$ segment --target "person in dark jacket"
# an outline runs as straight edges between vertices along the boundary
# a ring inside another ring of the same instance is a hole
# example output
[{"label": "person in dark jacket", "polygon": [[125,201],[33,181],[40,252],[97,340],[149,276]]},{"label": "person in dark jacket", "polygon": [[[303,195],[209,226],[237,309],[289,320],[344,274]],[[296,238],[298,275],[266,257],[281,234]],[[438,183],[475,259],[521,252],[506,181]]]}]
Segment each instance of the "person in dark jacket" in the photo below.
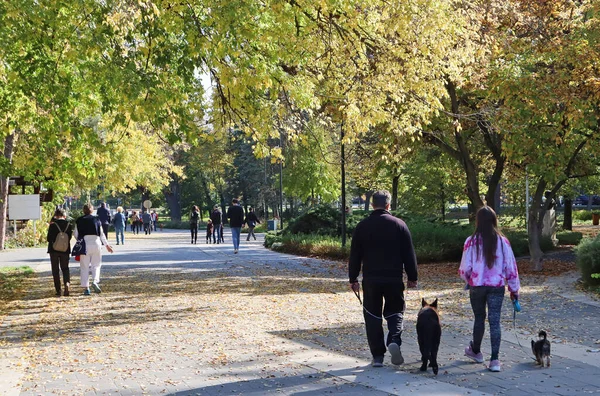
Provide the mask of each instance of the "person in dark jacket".
[{"label": "person in dark jacket", "polygon": [[[352,240],[349,264],[349,280],[351,289],[355,292],[359,293],[358,277],[362,269],[363,279],[363,308],[368,342],[373,358],[372,367],[382,367],[386,348],[390,352],[392,364],[399,365],[404,362],[400,349],[405,305],[403,293],[405,288],[403,281],[403,270],[408,276],[407,288],[416,288],[418,276],[416,257],[409,229],[403,221],[393,216],[389,211],[391,196],[388,191],[382,190],[374,193],[372,197],[373,212],[356,226]],[[389,333],[385,343],[382,323],[384,317],[387,322]]]},{"label": "person in dark jacket", "polygon": [[222,230],[221,226],[222,222],[222,214],[218,206],[215,205],[214,209],[210,216],[210,218],[212,221],[214,230],[213,231],[213,243],[220,243],[223,238],[222,237]]},{"label": "person in dark jacket", "polygon": [[247,241],[249,241],[251,236],[256,240],[256,237],[254,233],[254,230],[257,224],[261,224],[257,216],[254,211],[254,208],[250,208],[248,213],[245,218],[244,223],[248,226],[249,230],[247,238]]},{"label": "person in dark jacket", "polygon": [[141,216],[145,233],[145,235],[150,235],[152,230],[152,216],[149,211],[146,210]]},{"label": "person in dark jacket", "polygon": [[[49,227],[47,236],[48,248],[47,252],[49,253],[50,257],[52,273],[56,292],[56,296],[61,296],[61,290],[60,273],[62,271],[64,288],[64,296],[69,296],[70,279],[69,262],[71,250],[70,241],[73,234],[73,227],[66,219],[65,211],[59,207],[55,212]],[[69,241],[68,246],[66,251],[56,251],[53,246],[57,236],[61,231],[67,234]]]},{"label": "person in dark jacket", "polygon": [[234,254],[238,254],[240,239],[241,229],[244,223],[244,212],[243,208],[239,204],[239,200],[234,198],[232,201],[232,206],[228,207],[227,216],[232,234],[232,238],[234,249]]},{"label": "person in dark jacket", "polygon": [[100,221],[105,238],[108,238],[108,234],[109,226],[111,223],[111,216],[110,212],[106,207],[106,203],[102,202],[96,213],[97,216]]},{"label": "person in dark jacket", "polygon": [[191,242],[192,244],[196,244],[197,242],[198,227],[199,215],[199,210],[198,206],[194,205],[191,212],[190,217]]}]

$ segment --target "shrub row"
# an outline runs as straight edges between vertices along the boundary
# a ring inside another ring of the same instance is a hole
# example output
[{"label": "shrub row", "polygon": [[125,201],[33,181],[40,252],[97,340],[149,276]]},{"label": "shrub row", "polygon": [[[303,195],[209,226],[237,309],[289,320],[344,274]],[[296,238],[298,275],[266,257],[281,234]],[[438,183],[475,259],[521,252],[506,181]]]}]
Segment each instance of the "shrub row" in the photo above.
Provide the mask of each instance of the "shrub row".
[{"label": "shrub row", "polygon": [[589,238],[583,239],[576,249],[576,259],[577,265],[580,270],[584,283],[591,286],[596,286],[600,285],[600,278],[598,274],[600,274],[600,235],[593,239]]},{"label": "shrub row", "polygon": [[[418,262],[459,261],[462,256],[464,241],[472,232],[472,227],[451,224],[423,222],[409,223]],[[275,243],[276,249],[287,253],[336,259],[348,259],[350,239],[346,248],[341,248],[341,238],[327,235],[278,233],[268,232],[265,238],[265,246],[271,248]],[[507,231],[506,235],[510,242],[516,256],[523,256],[529,254],[527,234],[525,231]],[[550,238],[545,237],[540,240],[542,251],[548,251],[554,248]]]}]

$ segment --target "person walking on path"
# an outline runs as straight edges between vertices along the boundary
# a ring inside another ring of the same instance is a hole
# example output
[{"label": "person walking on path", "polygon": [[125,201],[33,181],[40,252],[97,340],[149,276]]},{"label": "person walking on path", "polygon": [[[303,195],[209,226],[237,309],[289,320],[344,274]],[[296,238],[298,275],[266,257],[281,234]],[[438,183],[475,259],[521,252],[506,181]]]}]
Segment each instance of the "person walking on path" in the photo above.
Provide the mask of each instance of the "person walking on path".
[{"label": "person walking on path", "polygon": [[248,213],[245,218],[244,223],[248,226],[249,230],[247,238],[247,241],[249,241],[251,236],[256,240],[256,235],[255,237],[254,231],[256,224],[260,224],[260,222],[257,216],[254,211],[254,208],[250,208]]},{"label": "person walking on path", "polygon": [[111,222],[111,216],[110,212],[106,206],[107,205],[103,202],[102,202],[97,210],[97,216],[101,223],[102,229],[106,238],[108,238],[108,234],[109,226]]},{"label": "person walking on path", "polygon": [[132,233],[137,234],[139,233],[139,229],[138,224],[139,220],[140,220],[138,215],[136,211],[133,211],[131,217],[130,215],[131,231]]},{"label": "person walking on path", "polygon": [[152,218],[151,214],[147,211],[146,211],[142,213],[143,228],[144,226],[145,235],[150,235],[152,230],[151,228]]},{"label": "person walking on path", "polygon": [[237,254],[239,250],[240,239],[241,229],[244,223],[244,212],[243,208],[239,204],[239,200],[234,198],[232,201],[232,206],[229,207],[227,213],[232,234],[232,238],[234,249],[234,254]]},{"label": "person walking on path", "polygon": [[473,337],[469,345],[465,350],[465,355],[478,363],[483,363],[484,359],[480,349],[485,329],[486,307],[488,311],[487,315],[490,327],[491,355],[489,370],[495,372],[501,371],[501,364],[499,360],[499,350],[501,342],[501,330],[500,319],[506,283],[510,292],[511,300],[518,300],[520,284],[516,260],[508,239],[498,229],[496,213],[490,207],[484,206],[477,212],[475,233],[465,241],[459,272],[460,277],[466,282],[469,289],[471,305],[474,314]]},{"label": "person walking on path", "polygon": [[[364,316],[369,347],[373,358],[372,367],[382,367],[386,348],[390,352],[392,364],[399,365],[405,362],[400,349],[403,326],[403,317],[405,308],[403,274],[404,270],[408,277],[407,288],[416,288],[418,277],[417,262],[411,235],[407,225],[401,220],[391,215],[389,211],[391,195],[388,191],[382,190],[374,193],[372,197],[373,212],[356,226],[352,239],[349,263],[349,280],[351,289],[356,293],[360,291],[358,277],[362,269],[363,299]],[[382,322],[385,317],[389,332],[385,342]]]},{"label": "person walking on path", "polygon": [[124,232],[126,225],[126,218],[123,213],[123,207],[119,206],[113,220],[114,228],[115,228],[117,245],[119,245],[119,236],[121,241],[124,246]]},{"label": "person walking on path", "polygon": [[214,208],[214,209],[210,216],[210,218],[212,221],[214,229],[213,236],[213,243],[221,243],[222,237],[222,230],[221,226],[222,222],[222,214],[218,206],[216,204]]},{"label": "person walking on path", "polygon": [[[49,227],[47,236],[48,248],[47,252],[49,253],[50,257],[52,273],[56,292],[56,296],[61,296],[61,288],[60,273],[62,271],[64,288],[64,296],[69,296],[70,279],[69,262],[71,250],[70,242],[73,232],[73,226],[67,221],[64,209],[57,208]],[[60,243],[65,246],[59,246],[59,239],[64,239]],[[60,235],[62,233],[67,235]]]},{"label": "person walking on path", "polygon": [[197,242],[198,227],[199,215],[199,211],[198,206],[194,205],[191,212],[190,217],[191,242],[192,244],[196,244]]},{"label": "person walking on path", "polygon": [[100,293],[101,291],[99,284],[100,282],[101,256],[102,244],[110,253],[114,252],[112,248],[109,244],[103,232],[99,218],[92,215],[92,207],[86,204],[83,208],[84,215],[80,217],[76,220],[75,237],[84,239],[86,247],[86,254],[80,256],[80,272],[81,286],[84,288],[83,295],[90,295],[89,282],[89,272],[91,267],[93,278],[92,286],[95,292]]}]

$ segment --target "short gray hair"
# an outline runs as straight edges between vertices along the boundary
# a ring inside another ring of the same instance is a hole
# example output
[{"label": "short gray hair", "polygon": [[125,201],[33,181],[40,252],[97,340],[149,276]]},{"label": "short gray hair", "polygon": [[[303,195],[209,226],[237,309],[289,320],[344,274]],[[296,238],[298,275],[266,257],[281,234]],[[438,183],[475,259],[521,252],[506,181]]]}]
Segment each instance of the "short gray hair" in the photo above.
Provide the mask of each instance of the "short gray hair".
[{"label": "short gray hair", "polygon": [[388,205],[390,204],[391,200],[391,195],[389,191],[385,190],[379,190],[375,192],[374,192],[372,196],[372,204],[373,208],[378,209],[383,209]]}]

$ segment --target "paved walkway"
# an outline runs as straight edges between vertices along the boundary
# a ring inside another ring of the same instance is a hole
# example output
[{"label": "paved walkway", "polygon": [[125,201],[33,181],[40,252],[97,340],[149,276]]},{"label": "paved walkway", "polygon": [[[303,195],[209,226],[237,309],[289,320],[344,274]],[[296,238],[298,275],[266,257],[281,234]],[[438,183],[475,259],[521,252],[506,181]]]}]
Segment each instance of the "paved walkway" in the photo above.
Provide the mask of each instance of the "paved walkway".
[{"label": "paved walkway", "polygon": [[[104,293],[84,297],[75,286],[71,297],[55,298],[45,249],[26,249],[0,253],[0,265],[28,265],[35,268],[40,278],[25,300],[14,302],[14,310],[0,325],[0,394],[13,395],[156,395],[282,395],[354,394],[359,395],[420,394],[551,394],[568,395],[600,391],[600,307],[564,286],[575,279],[525,279],[522,296],[524,310],[517,318],[517,331],[512,331],[512,315],[508,299],[503,314],[502,373],[489,373],[482,364],[468,363],[461,353],[470,336],[471,314],[466,295],[455,278],[437,273],[443,266],[422,266],[421,290],[408,292],[403,352],[407,363],[400,367],[370,368],[360,305],[347,288],[343,264],[279,254],[263,248],[260,241],[242,242],[240,253],[235,256],[231,245],[189,245],[186,231],[164,231],[147,236],[126,234],[126,244],[104,258],[101,283]],[[440,297],[443,329],[439,376],[419,372],[419,356],[414,324],[421,297]],[[544,370],[533,365],[529,344],[533,334],[541,329],[547,330],[553,343],[552,367]],[[73,286],[79,281],[79,265],[71,263]],[[489,351],[489,342],[485,340],[482,351]]]}]

